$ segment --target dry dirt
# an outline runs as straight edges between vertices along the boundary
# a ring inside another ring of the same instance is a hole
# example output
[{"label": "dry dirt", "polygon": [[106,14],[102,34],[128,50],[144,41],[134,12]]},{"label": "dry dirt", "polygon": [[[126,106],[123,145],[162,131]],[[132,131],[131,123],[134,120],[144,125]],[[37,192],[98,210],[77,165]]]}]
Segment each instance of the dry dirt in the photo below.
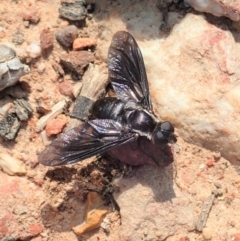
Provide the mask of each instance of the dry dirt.
[{"label": "dry dirt", "polygon": [[[40,152],[44,147],[40,134],[35,131],[35,125],[40,117],[35,108],[42,102],[49,109],[64,97],[59,91],[59,83],[64,79],[74,84],[70,74],[59,78],[53,67],[53,63],[58,61],[58,56],[65,51],[54,38],[54,48],[49,56],[37,58],[28,62],[31,68],[30,74],[22,77],[19,84],[23,91],[27,94],[27,98],[33,109],[33,115],[27,123],[23,123],[17,137],[14,141],[0,141],[3,150],[21,161],[28,171],[22,176],[10,176],[0,170],[0,240],[4,241],[17,240],[24,240],[45,241],[49,240],[67,241],[84,240],[115,241],[120,240],[119,232],[122,232],[120,217],[117,212],[109,213],[110,226],[108,231],[101,228],[78,237],[70,229],[83,221],[86,195],[85,189],[102,189],[100,182],[102,175],[97,165],[91,164],[95,160],[91,159],[71,166],[51,168],[40,165],[37,159]],[[193,228],[185,231],[174,230],[173,235],[165,240],[205,240],[213,236],[215,241],[224,240],[240,240],[240,228],[235,216],[240,217],[234,212],[239,212],[239,192],[240,178],[236,175],[236,171],[229,162],[222,158],[217,154],[184,142],[179,138],[178,146],[179,150],[176,149],[174,169],[174,182],[182,193],[186,193],[191,196],[190,203],[194,203],[196,220],[200,212],[203,203],[214,189],[221,189],[222,194],[216,195],[214,213],[219,213],[223,207],[226,220],[221,222],[222,233],[218,237],[214,234],[217,217],[212,217],[212,227],[206,230],[204,235]],[[60,5],[60,1],[48,0],[35,1],[33,0],[15,1],[0,0],[0,25],[2,29],[0,33],[1,42],[12,42],[12,35],[18,31],[24,33],[25,41],[17,48],[24,49],[27,44],[33,42],[39,42],[41,30],[48,28],[54,32],[68,24],[66,20],[59,18],[58,9]],[[30,23],[27,28],[22,18],[22,12],[33,7],[40,13],[40,21],[35,24]],[[98,36],[95,20],[87,20],[85,26],[79,28],[79,36]],[[45,66],[44,73],[39,73],[38,68],[42,62]],[[123,167],[118,162],[114,168],[121,171]],[[101,60],[95,59],[96,64],[102,64]],[[233,202],[235,207],[229,208]],[[198,195],[198,201],[193,199]],[[198,190],[204,189],[203,194]],[[184,211],[181,218],[184,219]]]}]

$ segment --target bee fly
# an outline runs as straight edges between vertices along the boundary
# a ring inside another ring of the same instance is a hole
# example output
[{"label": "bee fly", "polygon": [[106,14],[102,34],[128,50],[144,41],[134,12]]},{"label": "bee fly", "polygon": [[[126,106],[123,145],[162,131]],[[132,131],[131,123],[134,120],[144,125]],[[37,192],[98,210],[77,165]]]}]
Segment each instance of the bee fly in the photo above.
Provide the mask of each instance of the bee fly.
[{"label": "bee fly", "polygon": [[[132,165],[139,165],[154,162],[160,165],[165,166],[173,161],[170,150],[165,150],[169,143],[175,143],[177,140],[174,131],[173,125],[167,121],[162,122],[154,116],[152,105],[149,94],[149,88],[143,59],[139,48],[133,36],[127,32],[123,31],[118,31],[113,37],[108,54],[108,64],[109,80],[118,98],[108,97],[97,100],[92,107],[91,119],[59,136],[39,155],[39,162],[48,166],[63,165],[77,162],[98,154],[108,152],[111,156],[116,157],[122,161]],[[169,159],[165,162],[161,160],[164,152]]]}]

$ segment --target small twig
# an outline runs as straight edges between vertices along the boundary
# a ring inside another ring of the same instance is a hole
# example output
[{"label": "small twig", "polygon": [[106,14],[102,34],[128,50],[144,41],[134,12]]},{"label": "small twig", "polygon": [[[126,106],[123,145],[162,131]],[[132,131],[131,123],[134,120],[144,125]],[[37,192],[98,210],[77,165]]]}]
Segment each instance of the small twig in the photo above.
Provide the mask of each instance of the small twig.
[{"label": "small twig", "polygon": [[205,226],[211,209],[215,198],[215,196],[216,195],[212,194],[204,201],[201,212],[199,216],[195,226],[198,231],[202,231]]}]

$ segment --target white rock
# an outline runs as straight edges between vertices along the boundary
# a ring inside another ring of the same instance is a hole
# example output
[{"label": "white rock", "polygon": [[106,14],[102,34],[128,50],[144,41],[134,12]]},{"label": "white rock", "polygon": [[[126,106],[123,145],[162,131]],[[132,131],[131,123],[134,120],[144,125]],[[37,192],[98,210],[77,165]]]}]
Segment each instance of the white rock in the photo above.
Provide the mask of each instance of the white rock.
[{"label": "white rock", "polygon": [[44,62],[41,62],[38,66],[37,71],[41,74],[45,71],[46,67]]},{"label": "white rock", "polygon": [[[142,52],[146,67],[150,89],[150,93],[156,112],[161,119],[171,121],[178,129],[180,135],[187,141],[221,153],[226,158],[231,161],[240,160],[240,121],[238,121],[240,108],[240,89],[239,85],[240,73],[239,69],[240,57],[239,53],[240,49],[239,43],[235,40],[237,36],[230,32],[211,24],[201,15],[188,14],[178,23],[176,22],[169,36],[166,39],[159,35],[158,26],[158,16],[150,7],[147,15],[152,16],[145,21],[140,20],[147,17],[143,7],[136,4],[131,6],[131,11],[128,11],[129,6],[125,5],[121,11],[125,13],[124,18],[129,18],[128,26],[121,18],[114,17],[110,18],[106,24],[98,45],[98,54],[107,61],[107,53],[111,40],[112,35],[117,31],[127,29],[135,38],[139,45]],[[177,19],[174,14],[170,14],[168,20]]]},{"label": "white rock", "polygon": [[51,112],[44,116],[40,118],[36,124],[36,128],[35,128],[37,132],[39,132],[43,130],[49,120],[53,119],[57,116],[62,113],[65,106],[66,106],[66,101],[64,100],[62,100],[60,101],[52,107],[52,108]]},{"label": "white rock", "polygon": [[0,166],[6,174],[12,175],[21,174],[21,175],[26,173],[26,170],[23,164],[18,159],[14,158],[8,154],[5,153],[3,153],[2,149],[0,152]]},{"label": "white rock", "polygon": [[239,21],[240,19],[240,5],[238,1],[220,0],[185,0],[185,2],[191,6],[196,10],[201,12],[205,12],[210,13],[216,16],[221,17],[219,16],[224,16],[228,17],[234,21]]},{"label": "white rock", "polygon": [[19,59],[16,55],[16,51],[12,48],[6,43],[6,45],[0,45],[0,91],[4,89],[17,83],[21,76],[22,76],[29,73],[30,69],[28,65],[25,65],[21,63]]},{"label": "white rock", "polygon": [[41,54],[41,49],[40,45],[34,42],[33,42],[27,46],[26,49],[27,54],[28,52],[29,57],[34,58],[36,58],[40,56]]}]

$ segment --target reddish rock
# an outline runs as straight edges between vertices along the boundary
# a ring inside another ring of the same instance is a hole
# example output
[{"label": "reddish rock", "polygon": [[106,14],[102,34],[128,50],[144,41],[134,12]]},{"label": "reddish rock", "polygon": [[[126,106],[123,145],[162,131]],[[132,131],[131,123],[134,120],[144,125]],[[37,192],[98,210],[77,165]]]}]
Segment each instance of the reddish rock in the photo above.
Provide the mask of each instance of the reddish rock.
[{"label": "reddish rock", "polygon": [[240,233],[236,233],[238,234],[235,234],[234,241],[240,241]]},{"label": "reddish rock", "polygon": [[76,26],[75,25],[71,25],[57,31],[56,36],[57,41],[63,46],[68,48],[72,46],[73,41],[76,39],[78,30]]},{"label": "reddish rock", "polygon": [[62,95],[67,96],[71,98],[74,98],[73,91],[73,85],[70,83],[66,81],[64,81],[60,83],[59,86],[59,91]]},{"label": "reddish rock", "polygon": [[209,168],[210,167],[214,166],[215,162],[214,158],[211,158],[207,160],[206,164]]},{"label": "reddish rock", "polygon": [[91,47],[95,46],[97,44],[97,40],[93,38],[78,38],[74,40],[73,45],[73,50],[78,50]]},{"label": "reddish rock", "polygon": [[66,125],[68,121],[67,121],[66,117],[65,119],[61,119],[57,118],[58,119],[53,119],[48,122],[46,126],[46,130],[47,136],[55,135],[61,133],[63,129]]},{"label": "reddish rock", "polygon": [[31,236],[35,236],[39,234],[43,231],[44,228],[42,224],[36,223],[35,224],[31,224],[29,227],[29,232]]},{"label": "reddish rock", "polygon": [[61,62],[61,63],[63,66],[71,71],[73,71],[80,75],[83,75],[85,69],[88,65],[89,63],[94,61],[94,56],[92,52],[86,51],[71,51],[71,52],[64,54],[60,56]]},{"label": "reddish rock", "polygon": [[44,51],[51,50],[53,47],[53,32],[48,28],[41,30],[40,39],[40,45],[42,50]]},{"label": "reddish rock", "polygon": [[27,8],[29,9],[25,9],[22,13],[22,17],[23,19],[36,24],[40,19],[40,14],[37,9],[33,8]]}]

